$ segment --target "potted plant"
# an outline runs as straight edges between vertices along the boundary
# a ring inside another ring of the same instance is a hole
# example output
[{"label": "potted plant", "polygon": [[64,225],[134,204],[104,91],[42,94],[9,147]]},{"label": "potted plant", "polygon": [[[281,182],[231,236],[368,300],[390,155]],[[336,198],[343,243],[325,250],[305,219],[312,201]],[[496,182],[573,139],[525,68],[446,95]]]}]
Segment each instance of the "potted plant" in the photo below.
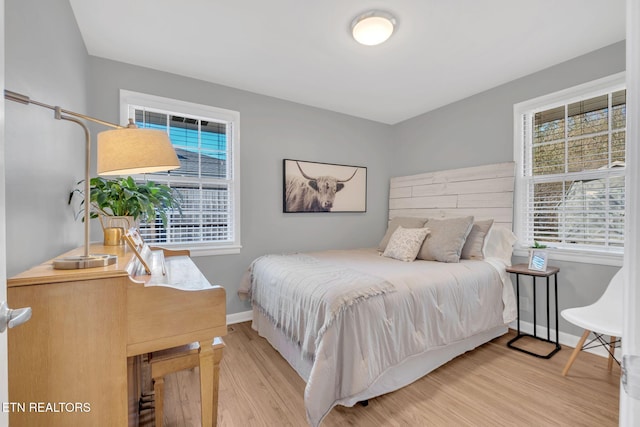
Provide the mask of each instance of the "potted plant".
[{"label": "potted plant", "polygon": [[[100,218],[103,229],[115,227],[127,228],[142,220],[153,219],[157,213],[162,220],[163,226],[167,226],[167,213],[173,209],[178,209],[181,213],[179,193],[167,186],[150,181],[138,183],[131,176],[127,177],[107,179],[100,177],[90,178],[90,190],[91,218]],[[76,188],[70,195],[69,204],[76,193],[83,195],[83,190]],[[84,199],[80,204],[84,210]]]},{"label": "potted plant", "polygon": [[534,249],[543,249],[547,248],[547,246],[538,242],[539,241],[534,240],[534,245],[530,247]]}]

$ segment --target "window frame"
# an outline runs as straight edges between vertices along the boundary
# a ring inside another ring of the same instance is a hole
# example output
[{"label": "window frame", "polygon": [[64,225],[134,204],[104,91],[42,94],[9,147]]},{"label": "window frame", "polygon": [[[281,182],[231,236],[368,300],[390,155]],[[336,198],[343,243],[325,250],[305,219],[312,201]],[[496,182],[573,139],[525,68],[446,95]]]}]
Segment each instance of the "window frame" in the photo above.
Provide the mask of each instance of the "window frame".
[{"label": "window frame", "polygon": [[[192,256],[201,256],[239,254],[242,247],[241,243],[240,164],[240,116],[239,112],[206,105],[121,89],[120,94],[120,123],[127,123],[130,117],[129,110],[129,105],[143,106],[148,108],[161,110],[178,115],[188,115],[227,122],[231,129],[231,139],[230,137],[232,164],[231,193],[230,197],[232,201],[233,241],[229,242],[213,242],[165,243],[161,245],[168,247],[189,249]],[[141,174],[131,176],[135,179],[152,179],[153,175]],[[202,182],[199,178],[190,182]]]},{"label": "window frame", "polygon": [[[514,160],[516,164],[516,170],[514,198],[514,232],[516,236],[523,235],[526,226],[527,204],[527,180],[524,176],[524,157],[525,153],[524,130],[522,116],[537,111],[542,111],[593,97],[626,89],[626,72],[621,72],[606,77],[515,104],[513,108],[514,138]],[[621,266],[625,248],[620,252],[615,252],[593,249],[546,248],[550,259],[563,261],[616,266]],[[528,256],[530,248],[518,240],[514,247],[514,256]]]}]

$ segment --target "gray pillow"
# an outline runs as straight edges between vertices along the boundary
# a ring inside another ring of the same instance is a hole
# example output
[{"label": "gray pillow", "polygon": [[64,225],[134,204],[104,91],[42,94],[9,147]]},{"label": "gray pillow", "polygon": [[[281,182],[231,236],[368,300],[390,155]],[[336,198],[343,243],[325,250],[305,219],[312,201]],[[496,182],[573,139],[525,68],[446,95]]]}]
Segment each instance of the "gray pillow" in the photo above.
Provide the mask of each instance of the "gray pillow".
[{"label": "gray pillow", "polygon": [[378,247],[378,251],[383,252],[386,248],[390,238],[397,228],[401,226],[404,228],[422,228],[427,220],[423,218],[407,217],[396,217],[391,219],[389,223],[388,228],[385,234]]},{"label": "gray pillow", "polygon": [[480,260],[484,259],[483,247],[485,239],[494,221],[492,218],[488,220],[479,221],[475,221],[462,249],[461,256],[462,259],[475,259]]},{"label": "gray pillow", "polygon": [[443,262],[459,262],[461,252],[467,237],[473,225],[474,216],[462,217],[442,219],[429,219],[424,226],[430,229],[430,233],[426,238],[416,258],[424,260],[431,260]]}]

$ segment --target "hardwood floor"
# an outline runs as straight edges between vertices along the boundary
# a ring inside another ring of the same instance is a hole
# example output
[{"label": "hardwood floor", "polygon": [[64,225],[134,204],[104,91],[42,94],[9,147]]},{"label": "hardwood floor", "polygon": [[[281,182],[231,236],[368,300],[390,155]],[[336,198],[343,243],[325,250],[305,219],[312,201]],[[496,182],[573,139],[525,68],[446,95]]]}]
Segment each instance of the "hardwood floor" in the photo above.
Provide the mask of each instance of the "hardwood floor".
[{"label": "hardwood floor", "polygon": [[[510,333],[457,358],[405,388],[371,400],[366,408],[360,405],[350,408],[338,406],[323,420],[322,427],[351,426],[566,426],[618,426],[619,369],[615,364],[613,373],[607,372],[607,359],[582,352],[566,378],[560,374],[572,349],[564,348],[549,360],[541,359],[507,348],[506,343],[514,334]],[[226,347],[221,369],[218,425],[229,427],[264,426],[307,426],[303,398],[305,383],[277,352],[250,327],[250,322],[229,326],[229,334],[224,338]],[[165,426],[199,426],[199,404],[198,369],[166,376]],[[143,416],[142,426],[153,426],[153,414]],[[529,347],[545,344],[534,341]]]}]

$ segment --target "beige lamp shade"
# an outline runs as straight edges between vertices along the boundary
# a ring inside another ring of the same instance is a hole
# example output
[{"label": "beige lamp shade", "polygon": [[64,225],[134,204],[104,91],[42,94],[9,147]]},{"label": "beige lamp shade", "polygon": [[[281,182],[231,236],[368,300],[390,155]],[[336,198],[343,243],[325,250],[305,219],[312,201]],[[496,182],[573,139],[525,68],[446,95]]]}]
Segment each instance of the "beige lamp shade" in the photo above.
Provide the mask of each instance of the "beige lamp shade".
[{"label": "beige lamp shade", "polygon": [[125,128],[105,131],[98,134],[97,143],[97,175],[118,175],[147,173],[165,171],[180,168],[180,163],[168,137],[164,131],[147,129],[131,128]]}]

